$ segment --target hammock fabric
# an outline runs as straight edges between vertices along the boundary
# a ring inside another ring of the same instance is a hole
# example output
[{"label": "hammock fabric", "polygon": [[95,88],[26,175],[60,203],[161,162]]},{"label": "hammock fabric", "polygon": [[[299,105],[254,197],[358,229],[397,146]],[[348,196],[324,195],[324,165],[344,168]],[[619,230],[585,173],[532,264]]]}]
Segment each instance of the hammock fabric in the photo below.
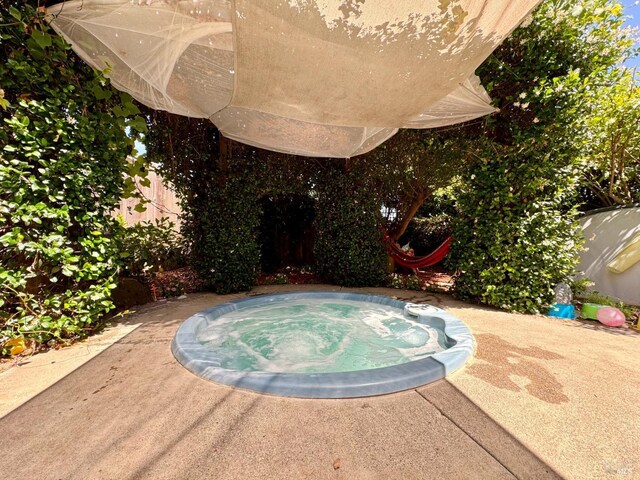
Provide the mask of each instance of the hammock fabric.
[{"label": "hammock fabric", "polygon": [[431,253],[425,256],[416,257],[408,254],[397,246],[387,233],[383,231],[386,249],[389,254],[398,265],[412,269],[417,269],[429,267],[443,260],[449,252],[452,239],[450,236],[446,238],[444,242]]}]

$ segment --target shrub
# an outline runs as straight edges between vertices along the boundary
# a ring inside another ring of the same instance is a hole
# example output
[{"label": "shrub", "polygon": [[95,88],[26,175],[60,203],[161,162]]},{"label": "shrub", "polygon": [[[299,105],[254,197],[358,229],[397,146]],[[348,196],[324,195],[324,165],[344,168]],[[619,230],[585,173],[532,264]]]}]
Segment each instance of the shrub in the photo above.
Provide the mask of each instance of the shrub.
[{"label": "shrub", "polygon": [[384,283],[387,265],[387,257],[382,242],[382,234],[379,226],[381,221],[380,206],[370,192],[369,186],[356,171],[345,173],[337,169],[326,168],[316,182],[318,194],[316,221],[316,239],[314,247],[314,254],[316,261],[316,269],[319,275],[328,281],[342,286],[378,286]]},{"label": "shrub", "polygon": [[119,244],[123,265],[121,275],[136,277],[143,277],[161,271],[172,270],[185,266],[185,261],[181,236],[175,230],[175,224],[166,218],[156,219],[155,224],[151,222],[142,222],[129,227],[123,224],[119,239]]},{"label": "shrub", "polygon": [[188,249],[187,262],[202,279],[204,288],[221,294],[246,290],[255,285],[260,263],[260,250],[257,240],[257,234],[262,211],[260,204],[259,180],[264,170],[261,163],[255,161],[251,153],[244,155],[241,147],[232,153],[230,141],[222,138],[212,123],[205,119],[195,119],[177,116],[164,112],[149,112],[149,119],[151,123],[150,133],[146,136],[148,157],[153,161],[159,173],[171,184],[179,199],[182,212],[181,233]]},{"label": "shrub", "polygon": [[449,264],[458,269],[459,274],[455,282],[455,291],[462,298],[473,299],[502,309],[529,312],[539,312],[546,308],[553,299],[553,288],[559,282],[567,279],[573,272],[578,260],[577,253],[581,243],[575,216],[575,209],[567,209],[573,194],[570,170],[557,170],[554,162],[536,161],[506,154],[499,157],[479,163],[471,170],[468,180],[470,187],[459,195],[460,214],[454,219],[453,240]]},{"label": "shrub", "polygon": [[123,193],[126,181],[124,174],[129,168],[126,159],[134,143],[125,133],[126,127],[143,128],[145,123],[139,118],[130,121],[126,118],[139,112],[129,96],[114,92],[102,76],[85,65],[72,53],[63,39],[54,34],[35,10],[25,3],[19,10],[5,3],[0,4],[0,21],[2,32],[0,43],[0,143],[2,147],[0,164],[0,347],[9,338],[26,338],[37,343],[62,341],[86,335],[113,306],[109,294],[115,286],[118,263],[117,249],[112,234],[117,223],[108,215],[117,205]]},{"label": "shrub", "polygon": [[225,184],[212,191],[200,193],[197,202],[189,203],[189,213],[184,224],[184,230],[191,243],[190,263],[203,280],[204,287],[220,294],[235,292],[250,289],[256,282],[260,264],[260,248],[257,241],[257,233],[260,221],[261,211],[255,192],[255,186],[251,179],[239,175],[227,177]]},{"label": "shrub", "polygon": [[621,79],[617,66],[634,53],[632,35],[622,27],[625,21],[621,4],[606,0],[548,0],[539,6],[528,21],[500,45],[477,71],[499,111],[485,121],[469,152],[469,169],[462,172],[462,192],[458,197],[459,214],[454,224],[451,264],[460,271],[455,287],[460,297],[476,299],[499,308],[529,312],[545,310],[553,299],[553,287],[560,281],[567,281],[576,265],[581,246],[576,221],[576,195],[588,163],[584,157],[599,156],[609,170],[627,165],[634,153],[618,155],[623,144],[636,138],[635,130],[615,125],[622,117],[634,118],[621,107],[631,105],[624,96],[617,102],[594,102],[595,98],[614,93],[605,87]]}]

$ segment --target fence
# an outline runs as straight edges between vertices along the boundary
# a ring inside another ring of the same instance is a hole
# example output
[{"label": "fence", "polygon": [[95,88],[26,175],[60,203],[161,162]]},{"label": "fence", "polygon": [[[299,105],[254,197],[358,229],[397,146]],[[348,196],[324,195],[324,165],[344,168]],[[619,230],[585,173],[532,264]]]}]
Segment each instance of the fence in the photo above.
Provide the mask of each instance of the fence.
[{"label": "fence", "polygon": [[134,208],[138,202],[136,199],[122,199],[120,203],[120,208],[113,214],[120,214],[125,220],[128,225],[133,225],[140,222],[146,221],[150,221],[154,223],[156,219],[166,217],[178,227],[180,223],[180,208],[175,193],[164,184],[162,177],[152,171],[147,175],[151,185],[148,187],[138,185],[139,190],[148,201],[145,212],[137,212]]}]

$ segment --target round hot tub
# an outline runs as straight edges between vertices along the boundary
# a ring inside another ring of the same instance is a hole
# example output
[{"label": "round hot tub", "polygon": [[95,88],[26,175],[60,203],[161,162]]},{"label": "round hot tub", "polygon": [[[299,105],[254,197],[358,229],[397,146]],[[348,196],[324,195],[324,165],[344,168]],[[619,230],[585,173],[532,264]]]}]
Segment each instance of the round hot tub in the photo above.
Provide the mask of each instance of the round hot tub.
[{"label": "round hot tub", "polygon": [[195,374],[218,383],[281,396],[311,398],[342,398],[378,395],[414,388],[437,380],[462,367],[473,351],[473,337],[464,323],[444,310],[430,305],[408,303],[381,296],[332,292],[308,292],[258,296],[221,304],[192,316],[180,326],[172,343],[172,351],[179,362]]}]

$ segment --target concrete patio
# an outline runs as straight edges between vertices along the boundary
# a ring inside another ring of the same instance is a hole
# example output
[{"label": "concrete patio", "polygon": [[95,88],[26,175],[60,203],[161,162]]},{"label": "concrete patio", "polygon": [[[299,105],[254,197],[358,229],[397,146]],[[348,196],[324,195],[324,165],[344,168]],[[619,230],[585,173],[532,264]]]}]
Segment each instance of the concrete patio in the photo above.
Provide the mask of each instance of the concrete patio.
[{"label": "concrete patio", "polygon": [[[428,386],[387,396],[345,400],[311,400],[278,398],[220,386],[196,377],[174,360],[169,345],[179,324],[193,313],[240,295],[196,294],[182,300],[145,306],[105,333],[65,349],[35,356],[0,374],[0,429],[4,434],[0,447],[0,472],[8,472],[7,478],[64,479],[148,478],[153,479],[289,479],[572,478],[640,478],[640,333],[627,329],[609,329],[593,323],[510,314],[459,302],[445,296],[387,289],[368,289],[364,291],[443,306],[466,322],[478,340],[475,358],[459,373]],[[248,295],[299,290],[336,290],[330,286],[284,286],[258,287]]]}]

